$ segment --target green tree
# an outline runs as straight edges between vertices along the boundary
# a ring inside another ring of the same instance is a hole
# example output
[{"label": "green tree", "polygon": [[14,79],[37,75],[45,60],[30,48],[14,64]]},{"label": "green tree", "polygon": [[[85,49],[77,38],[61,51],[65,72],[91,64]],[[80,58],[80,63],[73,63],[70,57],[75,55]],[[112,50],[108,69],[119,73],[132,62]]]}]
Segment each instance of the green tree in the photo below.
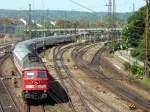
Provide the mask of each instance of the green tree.
[{"label": "green tree", "polygon": [[144,59],[144,47],[145,49],[144,45],[145,47],[144,42],[144,38],[145,24],[146,10],[146,6],[141,8],[131,16],[128,19],[128,24],[122,31],[122,32],[121,36],[123,41],[127,43],[128,41],[129,47],[133,47],[134,48],[131,52],[131,54],[132,56],[137,58],[141,60],[142,62]]},{"label": "green tree", "polygon": [[128,25],[124,28],[122,32],[122,36],[123,40],[128,41],[131,46],[134,47],[138,47],[139,45],[139,43],[142,37],[143,37],[145,26],[145,17],[146,7],[143,7],[139,9],[140,10],[136,12],[131,16],[129,17],[128,21]]}]

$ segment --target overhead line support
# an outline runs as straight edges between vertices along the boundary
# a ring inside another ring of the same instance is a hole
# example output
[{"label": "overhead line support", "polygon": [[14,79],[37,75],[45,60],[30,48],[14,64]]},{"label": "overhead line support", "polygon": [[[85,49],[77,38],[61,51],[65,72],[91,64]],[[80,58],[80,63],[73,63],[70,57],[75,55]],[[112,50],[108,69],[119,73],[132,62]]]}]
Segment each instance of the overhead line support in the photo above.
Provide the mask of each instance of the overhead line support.
[{"label": "overhead line support", "polygon": [[145,44],[146,42],[145,49],[145,75],[150,78],[150,0],[146,0],[147,9],[146,10],[146,22],[145,37]]}]

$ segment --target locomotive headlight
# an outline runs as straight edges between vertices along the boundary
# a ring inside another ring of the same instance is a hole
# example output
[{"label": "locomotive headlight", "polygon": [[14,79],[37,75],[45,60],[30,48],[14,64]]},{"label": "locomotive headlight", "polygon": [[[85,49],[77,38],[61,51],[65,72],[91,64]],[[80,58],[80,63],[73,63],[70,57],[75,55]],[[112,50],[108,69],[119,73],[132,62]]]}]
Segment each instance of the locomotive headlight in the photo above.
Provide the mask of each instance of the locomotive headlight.
[{"label": "locomotive headlight", "polygon": [[26,85],[26,88],[30,89],[35,87],[33,86],[35,85]]},{"label": "locomotive headlight", "polygon": [[38,85],[38,88],[46,88],[46,85]]}]

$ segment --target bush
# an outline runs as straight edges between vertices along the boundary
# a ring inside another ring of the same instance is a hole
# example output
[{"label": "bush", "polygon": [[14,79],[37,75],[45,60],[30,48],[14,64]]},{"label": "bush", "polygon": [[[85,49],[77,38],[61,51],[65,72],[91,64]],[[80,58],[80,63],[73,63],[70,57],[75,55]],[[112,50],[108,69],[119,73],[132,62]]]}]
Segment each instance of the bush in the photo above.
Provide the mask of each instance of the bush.
[{"label": "bush", "polygon": [[133,75],[144,75],[144,67],[141,67],[137,65],[136,64],[135,62],[134,65],[129,64],[131,63],[125,62],[124,65],[124,69],[127,71],[131,71]]},{"label": "bush", "polygon": [[136,57],[139,56],[140,52],[140,50],[135,48],[136,49],[131,50],[131,55],[132,57]]},{"label": "bush", "polygon": [[127,62],[124,63],[125,70],[130,70],[131,68],[131,64]]},{"label": "bush", "polygon": [[133,75],[137,75],[138,71],[138,66],[136,65],[132,65],[131,70],[131,71]]},{"label": "bush", "polygon": [[145,56],[144,58],[145,52],[144,50],[146,49],[143,50],[142,48],[133,48],[135,49],[131,50],[131,56],[136,58],[141,61],[144,61]]},{"label": "bush", "polygon": [[117,42],[115,43],[114,41],[113,43],[109,43],[105,44],[106,48],[108,49],[109,53],[114,53],[116,51],[121,49],[121,43]]},{"label": "bush", "polygon": [[144,67],[138,67],[137,74],[140,75],[144,75]]}]

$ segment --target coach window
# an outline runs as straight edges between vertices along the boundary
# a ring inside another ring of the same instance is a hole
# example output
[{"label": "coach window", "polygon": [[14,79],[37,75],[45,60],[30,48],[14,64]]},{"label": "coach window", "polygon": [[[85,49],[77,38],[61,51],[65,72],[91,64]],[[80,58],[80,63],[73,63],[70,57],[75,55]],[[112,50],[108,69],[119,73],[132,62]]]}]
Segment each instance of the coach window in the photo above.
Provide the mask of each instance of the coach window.
[{"label": "coach window", "polygon": [[27,72],[26,74],[26,78],[29,79],[34,78],[34,73],[32,72]]},{"label": "coach window", "polygon": [[38,72],[38,78],[45,78],[46,76],[45,77],[45,72]]}]

